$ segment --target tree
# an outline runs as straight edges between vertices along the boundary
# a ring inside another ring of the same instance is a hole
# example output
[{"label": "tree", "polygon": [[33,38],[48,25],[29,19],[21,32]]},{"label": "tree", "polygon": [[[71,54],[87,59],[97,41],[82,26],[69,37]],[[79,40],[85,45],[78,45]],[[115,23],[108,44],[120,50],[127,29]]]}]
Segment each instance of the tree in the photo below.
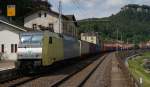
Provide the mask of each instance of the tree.
[{"label": "tree", "polygon": [[[99,19],[97,18],[96,20],[111,20],[111,23],[99,22],[91,22],[90,25],[93,25],[93,29],[89,30],[88,26],[89,26],[87,21],[90,19],[85,19],[87,20],[83,23],[79,23],[80,25],[79,31],[81,32],[92,31],[101,32],[101,34],[103,38],[107,38],[116,39],[117,34],[116,31],[118,28],[119,32],[119,37],[121,33],[124,33],[124,40],[129,40],[129,42],[133,42],[134,39],[136,43],[142,42],[145,41],[143,42],[150,40],[150,10],[147,12],[144,11],[140,12],[136,11],[138,10],[129,9],[134,7],[136,7],[134,8],[140,7],[144,9],[145,8],[150,9],[150,7],[148,6],[142,6],[134,4],[130,4],[132,5],[125,5],[131,8],[121,11],[115,15],[109,16],[111,17],[103,18],[99,18]],[[82,21],[84,21],[83,19]]]}]

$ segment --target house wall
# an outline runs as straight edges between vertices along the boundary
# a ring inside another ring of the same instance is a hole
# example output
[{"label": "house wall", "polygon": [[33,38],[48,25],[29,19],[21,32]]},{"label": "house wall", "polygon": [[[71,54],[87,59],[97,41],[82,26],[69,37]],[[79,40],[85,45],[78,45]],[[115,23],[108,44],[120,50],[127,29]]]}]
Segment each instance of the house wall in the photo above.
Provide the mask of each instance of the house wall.
[{"label": "house wall", "polygon": [[[64,17],[62,20],[63,21],[65,21],[61,23],[61,29],[60,31],[59,28],[59,18],[57,14],[56,16],[56,14],[45,11],[40,11],[38,12],[37,12],[29,16],[24,19],[24,27],[31,28],[31,29],[33,28],[33,24],[41,25],[45,27],[49,27],[49,24],[53,24],[54,28],[54,32],[59,33],[59,30],[60,32],[61,33],[62,33],[73,36],[77,36],[78,34],[77,28],[76,27],[74,23],[72,22],[67,21]],[[45,18],[44,13],[47,13],[47,15]],[[39,13],[41,13],[41,17],[39,17]],[[37,27],[37,31],[38,30],[41,28]]]},{"label": "house wall", "polygon": [[15,53],[15,45],[14,47],[13,51],[14,50],[13,54],[11,51],[11,44],[17,44],[18,47],[19,39],[19,31],[15,30],[15,29],[4,24],[0,23],[0,53],[2,50],[2,44],[4,44],[4,53],[2,53],[2,57],[1,58],[5,60],[16,60],[17,58],[17,53]]},{"label": "house wall", "polygon": [[143,10],[140,6],[138,9],[137,7],[137,12],[142,12]]},{"label": "house wall", "polygon": [[86,41],[92,43],[97,44],[97,40],[96,36],[81,36],[81,40]]},{"label": "house wall", "polygon": [[100,41],[101,39],[98,34],[99,33],[95,33],[91,32],[93,33],[81,33],[81,40],[85,41],[99,45],[100,45]]},{"label": "house wall", "polygon": [[[59,20],[57,16],[55,14],[46,12],[47,11],[40,11],[38,12],[33,14],[29,16],[24,19],[24,27],[31,28],[33,28],[33,24],[41,25],[45,27],[49,27],[49,24],[53,24],[54,26],[54,32],[59,33]],[[47,15],[45,18],[44,13],[48,14]],[[41,17],[39,17],[39,13],[41,13]],[[63,32],[61,28],[60,32],[62,33]],[[38,26],[37,29],[40,29]],[[62,24],[61,25],[62,27]]]},{"label": "house wall", "polygon": [[70,36],[77,37],[78,37],[78,30],[76,26],[73,22],[66,22],[68,23],[63,23],[63,33]]}]

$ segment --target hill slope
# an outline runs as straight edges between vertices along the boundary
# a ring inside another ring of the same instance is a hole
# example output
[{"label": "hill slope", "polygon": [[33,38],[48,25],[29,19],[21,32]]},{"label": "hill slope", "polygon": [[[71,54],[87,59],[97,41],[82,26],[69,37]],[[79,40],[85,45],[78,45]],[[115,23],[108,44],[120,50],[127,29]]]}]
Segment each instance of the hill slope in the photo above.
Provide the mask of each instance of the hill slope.
[{"label": "hill slope", "polygon": [[[121,36],[122,34],[122,38],[125,42],[127,39],[131,42],[135,42],[138,43],[142,41],[145,41],[150,40],[150,7],[145,5],[142,6],[132,4],[124,6],[120,12],[116,14],[106,18],[102,18],[98,19],[98,18],[82,20],[79,22],[80,26],[80,32],[94,31],[99,32],[102,37],[109,39],[116,39],[117,37],[117,30],[118,28],[119,35],[118,35],[120,40],[121,40]],[[101,20],[110,20],[110,22],[101,22]]]}]

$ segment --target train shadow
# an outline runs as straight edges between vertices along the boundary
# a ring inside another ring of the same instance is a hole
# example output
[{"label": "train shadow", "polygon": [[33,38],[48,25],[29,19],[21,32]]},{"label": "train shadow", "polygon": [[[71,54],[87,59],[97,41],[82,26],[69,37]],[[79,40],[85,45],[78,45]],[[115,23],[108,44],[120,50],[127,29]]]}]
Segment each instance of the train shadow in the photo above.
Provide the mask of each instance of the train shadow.
[{"label": "train shadow", "polygon": [[88,64],[92,62],[101,56],[102,55],[97,55],[95,56],[88,56],[83,58],[79,58],[78,56],[78,58],[74,58],[58,62],[55,63],[47,67],[45,67],[40,70],[39,71],[39,72],[32,74],[31,75],[31,76],[35,75],[40,74],[43,76],[56,75],[67,75],[71,73],[71,72],[81,68]]}]

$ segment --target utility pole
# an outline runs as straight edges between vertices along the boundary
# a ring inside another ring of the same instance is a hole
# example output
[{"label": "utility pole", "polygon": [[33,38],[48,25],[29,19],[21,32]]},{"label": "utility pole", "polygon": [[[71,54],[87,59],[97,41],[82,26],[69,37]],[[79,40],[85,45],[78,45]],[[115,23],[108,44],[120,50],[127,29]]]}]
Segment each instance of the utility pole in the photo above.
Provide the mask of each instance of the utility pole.
[{"label": "utility pole", "polygon": [[117,30],[117,54],[118,52],[118,43],[119,45],[118,40],[118,27]]},{"label": "utility pole", "polygon": [[123,42],[122,44],[123,40],[122,39],[123,33],[121,33],[121,52],[123,50],[122,45],[123,47]]},{"label": "utility pole", "polygon": [[128,37],[127,40],[127,53],[129,49],[128,46],[129,46],[128,41]]},{"label": "utility pole", "polygon": [[61,31],[62,29],[62,2],[63,1],[59,0],[59,33],[63,32]]}]

